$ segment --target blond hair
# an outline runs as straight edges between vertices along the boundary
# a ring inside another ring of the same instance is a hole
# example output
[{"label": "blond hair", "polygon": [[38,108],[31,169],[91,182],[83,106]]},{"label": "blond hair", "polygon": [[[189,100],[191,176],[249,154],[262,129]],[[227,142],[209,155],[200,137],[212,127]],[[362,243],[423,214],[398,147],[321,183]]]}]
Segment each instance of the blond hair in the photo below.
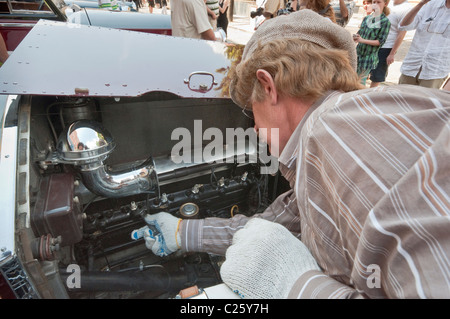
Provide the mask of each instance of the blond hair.
[{"label": "blond hair", "polygon": [[288,96],[313,100],[317,99],[329,90],[339,90],[345,92],[356,90],[362,88],[359,77],[350,63],[347,51],[339,49],[327,49],[308,41],[294,38],[290,39],[283,38],[269,41],[263,44],[259,43],[256,49],[245,61],[238,64],[235,70],[231,70],[232,82],[234,82],[233,95],[235,102],[240,105],[250,107],[253,101],[261,101],[264,97],[264,91],[256,78],[257,69],[263,69],[270,73],[274,80],[277,91]]}]

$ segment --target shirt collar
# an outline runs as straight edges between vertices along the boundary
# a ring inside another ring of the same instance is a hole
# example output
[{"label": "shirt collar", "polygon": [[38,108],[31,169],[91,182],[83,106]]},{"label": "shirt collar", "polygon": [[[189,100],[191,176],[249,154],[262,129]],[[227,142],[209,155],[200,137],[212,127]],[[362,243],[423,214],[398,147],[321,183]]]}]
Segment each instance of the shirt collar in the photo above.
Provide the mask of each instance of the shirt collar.
[{"label": "shirt collar", "polygon": [[305,123],[311,114],[327,99],[332,95],[342,92],[334,91],[327,91],[325,94],[312,104],[305,114],[300,122],[290,137],[278,160],[283,165],[287,168],[290,169],[296,162],[298,151],[299,141],[302,129]]}]

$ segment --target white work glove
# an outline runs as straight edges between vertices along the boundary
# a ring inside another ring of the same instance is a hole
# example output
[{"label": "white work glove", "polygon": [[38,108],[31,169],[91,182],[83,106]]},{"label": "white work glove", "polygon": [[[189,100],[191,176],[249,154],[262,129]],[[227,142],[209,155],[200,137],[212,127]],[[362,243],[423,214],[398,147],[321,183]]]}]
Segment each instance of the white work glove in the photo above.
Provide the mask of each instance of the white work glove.
[{"label": "white work glove", "polygon": [[222,266],[220,271],[222,279],[233,291],[243,298],[256,299],[256,298],[273,299],[286,298],[296,280],[304,273],[310,270],[321,270],[314,258],[304,244],[281,225],[258,218],[254,218],[249,221],[242,230],[237,231],[233,238],[233,244],[226,250],[226,259]]},{"label": "white work glove", "polygon": [[131,237],[134,241],[144,237],[146,247],[151,250],[154,254],[162,257],[170,254],[181,248],[180,236],[179,231],[179,226],[181,219],[175,217],[168,213],[163,212],[152,215],[146,215],[144,219],[148,225],[136,230],[131,233]]}]

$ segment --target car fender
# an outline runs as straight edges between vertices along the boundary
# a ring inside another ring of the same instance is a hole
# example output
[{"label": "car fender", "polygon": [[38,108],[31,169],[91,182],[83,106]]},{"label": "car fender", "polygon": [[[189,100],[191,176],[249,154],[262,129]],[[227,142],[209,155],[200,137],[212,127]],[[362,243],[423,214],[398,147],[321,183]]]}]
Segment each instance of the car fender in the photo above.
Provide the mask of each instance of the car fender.
[{"label": "car fender", "polygon": [[91,9],[93,10],[81,10],[68,14],[68,22],[77,24],[111,28],[115,28],[136,31],[158,33],[160,34],[171,35],[171,23],[169,15],[151,15],[143,13],[100,10]]}]

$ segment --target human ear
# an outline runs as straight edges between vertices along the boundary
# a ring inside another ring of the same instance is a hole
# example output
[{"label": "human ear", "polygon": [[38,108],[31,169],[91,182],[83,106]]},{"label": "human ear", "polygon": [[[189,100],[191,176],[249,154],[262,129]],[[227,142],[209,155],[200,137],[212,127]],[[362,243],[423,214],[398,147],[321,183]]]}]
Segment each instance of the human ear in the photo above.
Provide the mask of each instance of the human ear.
[{"label": "human ear", "polygon": [[266,95],[270,99],[271,103],[275,105],[277,102],[277,92],[274,81],[270,73],[263,69],[258,69],[256,72],[256,76],[260,84],[263,88]]}]

